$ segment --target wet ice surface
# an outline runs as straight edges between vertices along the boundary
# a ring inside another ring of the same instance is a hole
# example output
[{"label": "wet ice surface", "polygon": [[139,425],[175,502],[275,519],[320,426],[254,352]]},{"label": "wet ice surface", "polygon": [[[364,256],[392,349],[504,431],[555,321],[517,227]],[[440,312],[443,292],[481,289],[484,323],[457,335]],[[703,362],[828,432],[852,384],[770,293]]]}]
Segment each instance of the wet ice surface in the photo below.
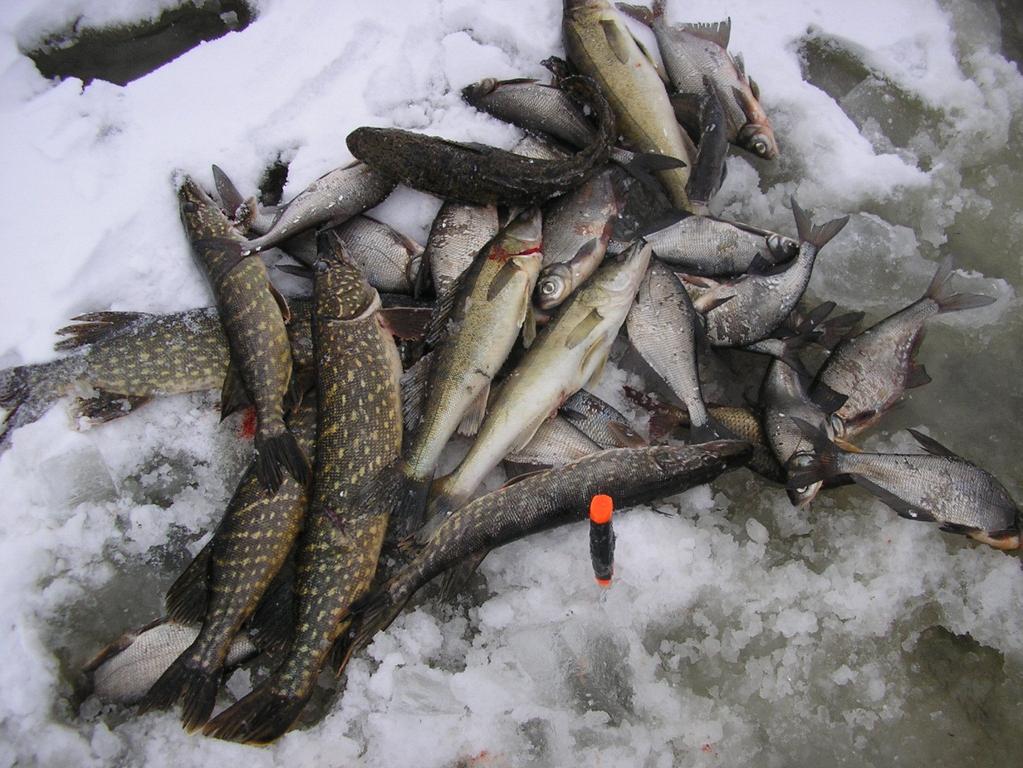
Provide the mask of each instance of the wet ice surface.
[{"label": "wet ice surface", "polygon": [[[221,513],[246,458],[234,423],[216,424],[215,394],[165,399],[114,423],[76,434],[61,407],[19,432],[0,465],[5,510],[0,523],[0,740],[2,765],[192,765],[243,759],[252,764],[746,766],[1015,765],[1023,742],[1023,579],[1018,560],[904,520],[853,487],[831,492],[803,511],[744,471],[661,504],[620,517],[614,587],[603,592],[593,584],[582,525],[533,537],[491,554],[465,594],[446,606],[426,596],[351,664],[342,694],[320,696],[325,719],[261,751],[186,735],[169,712],[138,718],[117,709],[74,706],[74,669],[123,630],[155,618],[165,589]],[[261,2],[249,28],[201,46],[129,86],[45,82],[20,52],[76,17],[94,25],[153,17],[167,2],[65,0],[7,5],[0,14],[0,152],[10,189],[2,214],[7,278],[0,287],[0,364],[48,359],[53,330],[72,314],[106,308],[166,311],[209,303],[209,293],[187,254],[169,179],[181,167],[209,183],[209,163],[218,162],[248,191],[279,156],[292,162],[284,197],[348,159],[343,137],[358,124],[399,125],[459,139],[511,145],[517,132],[462,105],[457,89],[483,77],[541,76],[538,60],[560,50],[560,3],[544,0],[513,4],[456,0],[391,3],[387,12],[350,4]],[[734,153],[716,211],[791,233],[790,194],[822,219],[850,212],[853,221],[820,257],[810,293],[878,319],[921,295],[940,256],[952,252],[965,271],[961,289],[995,294],[996,305],[931,323],[921,357],[935,382],[912,392],[865,443],[874,450],[914,450],[904,427],[917,425],[996,474],[1019,501],[1023,355],[1020,185],[1023,79],[998,51],[1019,21],[1000,26],[996,2],[731,2],[668,3],[671,17],[710,21],[731,14],[734,41],[761,87],[784,152],[775,165]],[[375,213],[415,238],[424,238],[437,203],[403,190]],[[597,392],[615,399],[625,375],[611,370]],[[232,696],[246,691],[249,672],[228,684]]]}]

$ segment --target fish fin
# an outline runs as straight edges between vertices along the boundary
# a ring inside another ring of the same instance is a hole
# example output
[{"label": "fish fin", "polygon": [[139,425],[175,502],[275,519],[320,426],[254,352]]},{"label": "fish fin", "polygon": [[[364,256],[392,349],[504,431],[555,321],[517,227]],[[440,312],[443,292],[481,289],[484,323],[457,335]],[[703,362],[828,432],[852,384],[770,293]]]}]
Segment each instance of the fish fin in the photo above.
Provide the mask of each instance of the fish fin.
[{"label": "fish fin", "polygon": [[404,426],[407,431],[413,431],[419,424],[424,412],[433,358],[432,352],[423,356],[402,375],[400,382]]},{"label": "fish fin", "polygon": [[257,425],[257,433],[255,437],[256,463],[257,475],[264,486],[271,494],[275,494],[283,481],[282,466],[298,482],[303,485],[308,482],[310,471],[308,460],[292,433],[285,428],[283,431],[268,436],[260,432]]},{"label": "fish fin", "polygon": [[695,162],[686,187],[690,200],[706,206],[721,186],[728,149],[728,143],[724,110],[717,89],[711,79],[705,75],[703,81],[705,92],[699,108],[699,128],[700,138]]},{"label": "fish fin", "polygon": [[935,439],[911,428],[907,430],[920,445],[929,453],[933,455],[959,459],[960,457]]},{"label": "fish fin", "polygon": [[982,532],[983,529],[974,526],[970,526],[946,521],[939,525],[939,530],[940,530],[946,533],[969,536],[976,533]]},{"label": "fish fin", "polygon": [[734,298],[736,294],[733,288],[721,284],[716,288],[703,294],[692,301],[693,307],[699,314],[706,314]]},{"label": "fish fin", "polygon": [[[652,440],[656,442],[668,437],[673,434],[676,428],[689,426],[688,418],[684,422],[679,418],[680,412],[673,412],[663,409],[652,410],[648,423],[648,431]],[[688,414],[686,411],[686,418]]]},{"label": "fish fin", "polygon": [[200,550],[167,591],[165,598],[165,605],[169,620],[185,624],[197,624],[203,621],[207,609],[210,572],[212,560],[212,539]]},{"label": "fish fin", "polygon": [[834,444],[840,448],[843,451],[850,453],[863,453],[862,449],[845,439],[836,436],[833,440]]},{"label": "fish fin", "polygon": [[746,71],[745,62],[742,53],[737,53],[732,56],[732,58],[739,76],[740,80],[748,82],[748,77]]},{"label": "fish fin", "polygon": [[354,625],[351,643],[338,671],[340,672],[355,653],[369,645],[376,633],[385,630],[401,612],[414,592],[399,602],[394,601],[389,588],[390,580],[356,602],[350,610]]},{"label": "fish fin", "polygon": [[993,297],[978,294],[950,293],[946,292],[946,285],[951,276],[954,267],[953,259],[950,254],[942,260],[931,281],[923,298],[929,298],[939,305],[939,313],[958,311],[990,305],[997,300]]},{"label": "fish fin", "polygon": [[151,710],[169,708],[180,701],[182,705],[181,721],[186,731],[193,732],[208,721],[216,702],[216,697],[223,676],[221,669],[207,670],[195,664],[190,653],[191,648],[180,655],[165,671],[153,685],[139,704],[138,713],[142,714]]},{"label": "fish fin", "polygon": [[469,581],[487,555],[489,550],[484,550],[480,552],[475,552],[465,557],[454,566],[445,572],[441,579],[440,599],[444,601],[451,601],[466,587]]},{"label": "fish fin", "polygon": [[489,285],[486,297],[488,301],[493,301],[516,275],[521,271],[521,267],[512,259],[508,259],[502,266]]},{"label": "fish fin", "polygon": [[468,407],[457,429],[457,433],[462,436],[471,437],[476,435],[485,417],[491,386],[488,382]]},{"label": "fish fin", "polygon": [[537,312],[531,301],[527,300],[524,318],[521,331],[523,346],[525,349],[529,349],[535,340],[537,335]]},{"label": "fish fin", "polygon": [[243,204],[245,199],[232,181],[218,165],[212,164],[212,173],[216,189],[222,207],[229,218],[234,219],[238,210]]},{"label": "fish fin", "polygon": [[79,315],[70,319],[73,324],[57,329],[56,334],[65,337],[54,344],[54,351],[65,351],[95,343],[112,337],[139,320],[153,316],[148,313],[104,311]]},{"label": "fish fin", "polygon": [[290,323],[292,315],[287,300],[272,283],[268,279],[267,285],[270,292],[278,306],[285,323],[286,324]]},{"label": "fish fin", "polygon": [[640,52],[650,65],[666,87],[671,87],[671,82],[660,61],[654,57],[642,41],[632,34],[630,29],[629,33]]},{"label": "fish fin", "polygon": [[556,410],[554,413],[542,413],[533,420],[520,435],[519,439],[515,442],[508,452],[509,453],[520,451],[531,441],[542,424],[557,414]]},{"label": "fish fin", "polygon": [[761,92],[759,86],[755,80],[747,75],[747,78],[749,86],[754,98],[759,101],[761,97]]},{"label": "fish fin", "polygon": [[126,415],[150,400],[149,396],[137,396],[123,395],[99,390],[96,396],[88,398],[76,398],[71,407],[71,412],[75,420],[81,419],[92,425],[104,423]]},{"label": "fish fin", "polygon": [[843,314],[825,321],[818,326],[815,342],[820,346],[829,351],[834,349],[838,343],[853,333],[857,325],[863,318],[865,313],[858,311]]},{"label": "fish fin", "polygon": [[918,363],[913,363],[908,372],[905,384],[906,388],[910,389],[926,385],[932,381],[924,366]]},{"label": "fish fin", "polygon": [[934,516],[925,510],[915,507],[886,489],[866,478],[856,475],[851,475],[854,482],[869,492],[896,512],[899,516],[907,519],[928,522],[935,522]]},{"label": "fish fin", "polygon": [[444,293],[437,297],[426,338],[427,345],[434,348],[447,336],[448,320],[469,279],[469,273],[473,270],[467,269],[451,282]]},{"label": "fish fin", "polygon": [[618,447],[644,447],[648,445],[647,441],[627,424],[612,421],[608,423],[607,428],[611,435],[614,439]]},{"label": "fish fin", "polygon": [[804,463],[796,467],[792,457],[786,464],[788,479],[786,486],[790,491],[806,487],[841,474],[838,467],[839,451],[822,430],[799,418],[790,417],[799,429],[802,437],[810,443],[813,449],[813,456],[800,455],[800,460]]},{"label": "fish fin", "polygon": [[592,361],[597,361],[588,380],[583,386],[587,388],[594,388],[600,380],[607,362],[609,353],[609,348],[603,344],[603,339],[597,339],[587,352],[580,366],[580,370],[584,371],[591,366]]},{"label": "fish fin", "polygon": [[289,556],[267,587],[260,601],[246,624],[246,630],[254,645],[262,652],[268,652],[286,647],[293,638],[296,621],[295,578],[294,558]]},{"label": "fish fin", "polygon": [[390,517],[388,537],[392,539],[404,540],[422,527],[428,503],[431,486],[431,479],[421,480],[408,475],[406,469],[401,472],[400,485],[396,492],[397,500]]},{"label": "fish fin", "polygon": [[396,337],[403,340],[424,340],[434,311],[430,308],[418,307],[391,307],[378,310],[378,316],[387,329]]},{"label": "fish fin", "polygon": [[792,210],[796,223],[798,235],[800,241],[814,246],[819,250],[843,229],[849,220],[848,216],[838,218],[819,226],[814,226],[810,217],[798,204],[794,196],[791,199]]},{"label": "fish fin", "polygon": [[285,733],[297,719],[309,696],[289,697],[274,692],[272,686],[275,681],[272,677],[206,724],[202,734],[220,739],[251,744],[265,744],[273,741]]},{"label": "fish fin", "polygon": [[730,430],[712,415],[708,415],[708,419],[707,423],[699,426],[691,426],[690,433],[693,442],[709,442],[717,440],[744,440]]},{"label": "fish fin", "polygon": [[630,175],[658,199],[665,197],[664,188],[653,174],[660,171],[678,169],[686,166],[685,162],[672,156],[649,152],[645,153],[634,153],[623,150],[613,149],[611,160],[619,165]]},{"label": "fish fin", "polygon": [[700,127],[700,118],[702,103],[702,99],[699,94],[691,93],[674,93],[669,96],[669,100],[675,115],[676,121],[694,134],[698,134]]},{"label": "fish fin", "polygon": [[836,391],[822,382],[818,382],[813,388],[810,393],[810,400],[816,404],[825,414],[829,415],[840,409],[848,399],[849,396]]},{"label": "fish fin", "polygon": [[585,340],[589,335],[600,323],[603,318],[597,309],[593,308],[585,317],[580,320],[572,330],[566,340],[565,344],[567,349],[573,349]]},{"label": "fish fin", "polygon": [[672,26],[678,28],[701,39],[714,43],[723,49],[727,49],[730,40],[731,24],[730,16],[725,21],[713,23],[682,23]]},{"label": "fish fin", "polygon": [[647,26],[651,26],[655,19],[655,14],[652,9],[642,6],[620,2],[616,2],[615,7],[627,16]]},{"label": "fish fin", "polygon": [[613,53],[620,63],[624,64],[628,64],[630,60],[630,54],[629,43],[632,42],[632,36],[622,26],[617,20],[609,19],[600,19],[599,24],[604,34],[606,40]]},{"label": "fish fin", "polygon": [[232,414],[251,405],[251,399],[246,390],[242,379],[233,363],[229,363],[221,391],[221,422]]},{"label": "fish fin", "polygon": [[278,264],[273,267],[278,271],[291,275],[311,280],[314,279],[314,272],[310,267],[303,264]]}]

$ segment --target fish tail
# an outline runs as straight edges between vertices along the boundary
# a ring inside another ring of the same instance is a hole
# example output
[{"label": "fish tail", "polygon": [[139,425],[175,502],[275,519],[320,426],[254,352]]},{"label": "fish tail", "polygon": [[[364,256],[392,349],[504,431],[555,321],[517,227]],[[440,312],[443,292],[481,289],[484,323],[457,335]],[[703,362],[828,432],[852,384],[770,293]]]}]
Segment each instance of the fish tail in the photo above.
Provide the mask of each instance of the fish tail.
[{"label": "fish tail", "polygon": [[139,714],[155,709],[167,709],[181,701],[183,706],[182,713],[182,724],[186,730],[193,731],[206,723],[214,707],[221,677],[220,670],[208,670],[197,664],[194,654],[187,650],[174,661],[153,685],[139,704]]},{"label": "fish tail", "polygon": [[954,267],[952,255],[948,255],[940,263],[923,297],[933,300],[939,306],[938,313],[944,313],[986,306],[994,302],[995,298],[981,294],[951,293],[947,292],[947,283],[951,276]]},{"label": "fish tail", "polygon": [[265,744],[274,741],[286,732],[298,718],[311,693],[299,696],[283,694],[273,690],[274,678],[271,678],[206,724],[202,734],[224,740],[254,744]]},{"label": "fish tail", "polygon": [[799,418],[792,417],[792,421],[798,426],[803,437],[812,445],[813,451],[812,455],[803,453],[798,454],[789,460],[786,465],[788,479],[786,486],[790,491],[808,487],[841,474],[839,465],[840,453],[838,448],[830,441],[822,430]]},{"label": "fish tail", "polygon": [[268,491],[275,494],[283,481],[282,467],[298,482],[303,485],[308,482],[310,470],[308,461],[292,432],[285,430],[269,436],[257,434],[255,440],[257,475]]},{"label": "fish tail", "polygon": [[716,418],[712,415],[708,414],[706,423],[699,426],[692,426],[690,430],[691,442],[696,443],[702,443],[720,440],[741,440],[742,438],[738,436]]},{"label": "fish tail", "polygon": [[798,236],[800,241],[815,247],[818,251],[839,233],[849,221],[848,216],[838,218],[816,227],[810,217],[798,204],[794,196],[790,199],[797,228]]},{"label": "fish tail", "polygon": [[10,446],[11,436],[15,429],[38,420],[63,393],[62,384],[66,383],[64,373],[65,368],[63,359],[54,362],[14,367],[0,371],[0,407],[7,412],[0,424],[0,455]]},{"label": "fish tail", "polygon": [[390,517],[392,537],[403,538],[419,529],[424,521],[430,489],[431,481],[418,479],[404,470],[400,477],[400,486],[397,492],[398,499]]},{"label": "fish tail", "polygon": [[394,580],[385,583],[353,604],[350,613],[356,627],[338,667],[339,675],[354,654],[369,645],[376,634],[390,626],[414,594],[414,590],[401,590],[401,598],[395,598]]},{"label": "fish tail", "polygon": [[618,2],[614,4],[619,11],[645,25],[650,26],[656,18],[660,17],[663,13],[663,2],[659,3],[660,9],[657,3],[651,8],[622,2]]}]

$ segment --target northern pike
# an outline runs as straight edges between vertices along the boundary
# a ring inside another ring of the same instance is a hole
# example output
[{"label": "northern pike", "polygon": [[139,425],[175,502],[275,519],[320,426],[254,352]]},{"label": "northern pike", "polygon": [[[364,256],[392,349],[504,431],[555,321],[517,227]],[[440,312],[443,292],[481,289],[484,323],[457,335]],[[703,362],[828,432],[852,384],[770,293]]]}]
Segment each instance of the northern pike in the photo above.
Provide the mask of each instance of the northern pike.
[{"label": "northern pike", "polygon": [[709,482],[725,472],[745,464],[750,455],[750,445],[740,441],[719,441],[696,445],[613,449],[602,451],[559,468],[536,473],[479,498],[450,515],[421,546],[413,561],[371,595],[360,609],[357,633],[348,655],[367,644],[377,632],[387,627],[421,586],[466,558],[481,559],[488,551],[532,533],[587,518],[590,501],[595,494],[610,494],[620,511]]},{"label": "northern pike", "polygon": [[690,208],[686,189],[689,172],[696,156],[695,147],[677,122],[663,83],[645,51],[638,45],[618,12],[605,0],[564,0],[563,31],[567,56],[580,72],[595,79],[606,96],[617,121],[618,129],[636,151],[673,157],[685,163],[687,167],[659,172],[658,176],[665,187],[674,206],[682,210]]},{"label": "northern pike", "polygon": [[[178,584],[171,588],[168,600],[169,616],[176,621],[202,620],[202,625],[197,637],[162,675],[142,701],[140,711],[170,707],[179,701],[183,703],[182,721],[186,730],[193,730],[204,724],[212,711],[234,638],[256,609],[265,592],[291,552],[304,518],[308,499],[306,485],[286,476],[276,494],[269,494],[261,483],[253,463],[243,476],[212,539],[205,610],[193,608],[188,602],[175,599],[175,593],[183,591]],[[313,450],[316,427],[316,406],[304,405],[289,421],[289,426],[303,451],[308,454]],[[187,570],[179,583],[192,577]]]},{"label": "northern pike", "polygon": [[623,204],[623,198],[616,179],[617,170],[609,169],[591,178],[584,185],[546,206],[543,217],[544,262],[535,290],[533,300],[538,309],[546,311],[560,305],[592,275],[603,261],[615,222]]},{"label": "northern pike", "polygon": [[299,543],[296,583],[297,623],[288,656],[270,678],[206,725],[204,734],[247,743],[265,743],[276,739],[292,725],[311,695],[331,648],[347,627],[342,619],[349,608],[369,587],[375,573],[393,499],[388,489],[401,448],[402,431],[401,400],[398,383],[402,371],[394,340],[379,315],[380,301],[336,236],[326,232],[320,236],[321,258],[316,267],[313,322],[317,369],[318,412],[315,477],[304,533]]},{"label": "northern pike", "polygon": [[796,424],[814,447],[813,453],[796,456],[789,466],[789,487],[802,487],[847,474],[856,483],[877,497],[901,516],[913,520],[938,523],[943,531],[962,534],[998,549],[1015,550],[1020,548],[1020,511],[1008,492],[992,475],[951,451],[933,438],[911,429],[910,433],[928,454],[887,454],[847,452],[832,444],[822,432],[806,422],[796,419]]},{"label": "northern pike", "polygon": [[777,264],[789,261],[800,251],[798,242],[783,235],[705,216],[687,216],[671,225],[643,234],[644,239],[651,244],[655,257],[683,272],[708,277],[734,276],[745,273],[758,257],[765,262]]},{"label": "northern pike", "polygon": [[433,221],[422,260],[424,265],[428,265],[435,292],[438,297],[444,294],[450,285],[467,269],[481,249],[489,243],[499,230],[499,220],[497,208],[493,205],[477,206],[445,201]]},{"label": "northern pike", "polygon": [[217,205],[191,179],[185,178],[178,191],[181,212],[187,235],[198,264],[204,272],[213,290],[230,352],[231,367],[225,380],[221,411],[227,413],[245,394],[255,406],[257,417],[255,448],[257,456],[257,474],[267,489],[275,493],[283,480],[282,465],[297,481],[306,482],[308,475],[308,460],[285,425],[283,403],[291,379],[292,359],[286,323],[291,318],[287,303],[270,282],[263,262],[256,256],[244,256],[242,249],[242,238]]},{"label": "northern pike", "polygon": [[434,484],[433,514],[440,516],[464,504],[489,472],[508,454],[527,444],[543,422],[554,414],[564,401],[587,383],[599,378],[613,341],[624,321],[649,262],[650,248],[640,241],[621,259],[607,263],[565,304],[554,320],[543,329],[520,363],[504,381],[488,409],[473,446],[454,472]]},{"label": "northern pike", "polygon": [[637,293],[637,300],[628,313],[627,328],[631,344],[645,361],[687,408],[693,437],[697,442],[722,437],[712,424],[703,397],[699,379],[697,341],[702,331],[701,320],[693,307],[688,294],[671,269],[655,260],[649,268]]},{"label": "northern pike", "polygon": [[280,210],[274,222],[266,233],[245,243],[243,247],[245,253],[253,253],[284,242],[300,232],[313,228],[335,226],[380,203],[388,196],[395,186],[395,180],[382,175],[364,163],[356,162],[331,171],[316,180]]},{"label": "northern pike", "polygon": [[746,73],[742,56],[728,54],[731,25],[730,19],[720,23],[668,24],[664,12],[665,0],[654,0],[651,8],[620,3],[615,4],[620,10],[650,27],[657,41],[667,75],[677,93],[673,100],[683,124],[692,122],[693,105],[705,91],[704,79],[708,78],[721,95],[729,141],[762,158],[773,159],[779,152],[771,123],[759,100],[759,87]]},{"label": "northern pike", "polygon": [[837,421],[835,426],[839,437],[852,436],[872,426],[899,400],[907,389],[924,385],[930,381],[925,369],[915,359],[924,335],[925,323],[937,314],[985,306],[995,300],[985,295],[950,293],[947,284],[952,272],[952,259],[948,256],[939,266],[927,290],[922,298],[857,335],[840,342],[817,374],[814,388],[827,387],[848,396],[847,400],[836,412]]},{"label": "northern pike", "polygon": [[351,153],[388,176],[396,178],[409,186],[448,199],[471,204],[536,205],[578,187],[606,163],[616,133],[614,116],[607,101],[593,82],[582,76],[564,81],[563,87],[571,90],[593,109],[598,118],[598,131],[593,141],[583,149],[564,160],[537,160],[493,147],[475,144],[465,144],[397,129],[361,127],[349,134],[347,144]]},{"label": "northern pike", "polygon": [[693,302],[696,310],[704,314],[708,338],[713,346],[746,346],[765,338],[780,326],[796,305],[807,287],[817,254],[847,224],[848,216],[836,219],[817,227],[793,199],[792,206],[800,242],[799,252],[795,259],[783,268],[747,274],[733,280],[715,284],[704,278],[690,278],[711,286],[709,290]]},{"label": "northern pike", "polygon": [[431,482],[442,451],[464,419],[463,431],[473,433],[483,419],[492,380],[507,358],[530,312],[530,299],[542,260],[542,228],[539,210],[533,208],[511,223],[478,254],[449,297],[454,306],[436,331],[437,350],[433,353],[427,381],[428,398],[421,422],[404,451],[404,473],[406,486],[400,508],[395,511],[395,523],[411,532],[420,524]]}]

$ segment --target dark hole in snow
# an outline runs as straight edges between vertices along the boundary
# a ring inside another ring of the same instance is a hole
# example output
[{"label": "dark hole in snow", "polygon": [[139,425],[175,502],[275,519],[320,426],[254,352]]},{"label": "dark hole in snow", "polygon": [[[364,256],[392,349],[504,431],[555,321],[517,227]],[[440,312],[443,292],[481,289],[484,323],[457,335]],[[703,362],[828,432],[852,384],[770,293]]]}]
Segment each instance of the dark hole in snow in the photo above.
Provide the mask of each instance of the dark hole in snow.
[{"label": "dark hole in snow", "polygon": [[108,27],[77,29],[77,20],[67,29],[50,34],[35,49],[25,52],[33,61],[41,74],[48,78],[76,77],[87,83],[97,79],[124,85],[151,72],[203,42],[218,38],[230,32],[244,29],[252,20],[253,12],[244,0],[210,0],[199,4],[188,3],[166,10],[155,19]]}]

